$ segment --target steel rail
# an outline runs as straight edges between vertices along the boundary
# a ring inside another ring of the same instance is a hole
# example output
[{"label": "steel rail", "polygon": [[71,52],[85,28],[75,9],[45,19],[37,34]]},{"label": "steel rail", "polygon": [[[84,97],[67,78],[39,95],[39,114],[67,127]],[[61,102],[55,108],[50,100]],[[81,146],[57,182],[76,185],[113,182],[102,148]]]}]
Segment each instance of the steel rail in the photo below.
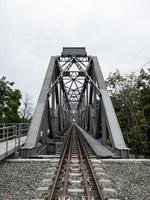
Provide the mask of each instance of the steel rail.
[{"label": "steel rail", "polygon": [[78,137],[79,139],[79,141],[81,145],[83,151],[85,155],[86,160],[88,164],[89,168],[93,178],[94,182],[95,185],[98,193],[99,199],[100,200],[106,200],[103,196],[102,191],[101,193],[100,187],[98,183],[97,179],[93,170],[92,167],[91,163],[89,159],[88,153],[83,142],[83,138],[82,140],[80,133],[79,134],[79,129],[78,131],[76,127]]},{"label": "steel rail", "polygon": [[65,200],[67,195],[68,181],[69,174],[69,170],[71,159],[71,152],[72,144],[71,146],[72,142],[73,138],[72,140],[72,133],[71,135],[70,138],[71,136],[70,140],[68,153],[67,164],[65,177],[64,181],[63,192],[63,199]]},{"label": "steel rail", "polygon": [[[69,134],[65,143],[64,149],[62,153],[61,158],[59,162],[59,165],[58,170],[55,177],[54,183],[52,187],[53,188],[49,187],[48,194],[48,200],[54,200],[56,195],[55,193],[57,186],[58,180],[60,176],[63,164],[67,164],[65,174],[63,189],[63,195],[62,193],[63,200],[65,200],[67,197],[68,181],[69,173],[69,169],[71,161],[71,154],[72,148],[73,136],[75,133],[75,138],[79,154],[80,165],[81,167],[83,177],[85,193],[86,195],[86,200],[91,200],[92,197],[89,190],[89,187],[87,179],[85,165],[87,165],[90,172],[92,176],[94,183],[97,192],[98,200],[106,200],[103,196],[96,178],[94,171],[93,171],[91,162],[82,137],[80,132],[77,128],[73,127],[70,130]],[[84,162],[84,158],[85,160],[87,162]]]},{"label": "steel rail", "polygon": [[87,200],[91,200],[91,196],[89,190],[88,184],[86,176],[85,167],[84,165],[82,153],[79,141],[78,137],[76,134],[76,139],[79,152],[79,155],[81,167],[83,175],[84,182],[85,186],[86,198]]},{"label": "steel rail", "polygon": [[65,145],[63,152],[61,156],[61,158],[59,164],[58,170],[55,177],[54,183],[52,189],[49,187],[48,196],[48,200],[53,200],[54,194],[56,187],[59,177],[60,173],[62,168],[63,162],[65,158],[66,153],[68,146],[71,136],[71,131],[72,131],[71,129]]}]

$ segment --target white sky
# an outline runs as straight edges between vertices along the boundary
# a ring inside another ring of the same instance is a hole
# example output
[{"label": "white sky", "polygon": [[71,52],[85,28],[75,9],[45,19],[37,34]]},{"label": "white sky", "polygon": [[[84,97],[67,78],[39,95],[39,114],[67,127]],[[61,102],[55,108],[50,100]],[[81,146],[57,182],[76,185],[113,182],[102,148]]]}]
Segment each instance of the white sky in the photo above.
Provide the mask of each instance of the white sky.
[{"label": "white sky", "polygon": [[22,93],[30,95],[34,104],[36,103],[51,55],[60,55],[63,46],[85,46],[89,55],[94,55],[98,56],[101,67],[105,77],[106,77],[117,68],[122,72],[128,72],[135,71],[150,59],[150,0],[77,0],[73,1],[69,0],[0,0],[0,76],[6,76],[9,81],[14,81],[16,88],[20,89]]}]

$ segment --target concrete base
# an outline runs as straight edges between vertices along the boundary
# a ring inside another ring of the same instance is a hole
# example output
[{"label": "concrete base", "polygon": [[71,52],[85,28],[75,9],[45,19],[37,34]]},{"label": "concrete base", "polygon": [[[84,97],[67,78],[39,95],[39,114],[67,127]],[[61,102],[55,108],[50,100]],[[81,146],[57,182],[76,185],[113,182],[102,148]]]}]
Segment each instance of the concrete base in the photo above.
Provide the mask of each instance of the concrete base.
[{"label": "concrete base", "polygon": [[36,155],[36,150],[33,148],[29,149],[31,148],[22,147],[24,148],[21,148],[21,158],[28,158],[32,155]]},{"label": "concrete base", "polygon": [[52,141],[48,143],[47,144],[47,154],[55,154],[61,151],[62,151],[63,142],[60,142]]}]

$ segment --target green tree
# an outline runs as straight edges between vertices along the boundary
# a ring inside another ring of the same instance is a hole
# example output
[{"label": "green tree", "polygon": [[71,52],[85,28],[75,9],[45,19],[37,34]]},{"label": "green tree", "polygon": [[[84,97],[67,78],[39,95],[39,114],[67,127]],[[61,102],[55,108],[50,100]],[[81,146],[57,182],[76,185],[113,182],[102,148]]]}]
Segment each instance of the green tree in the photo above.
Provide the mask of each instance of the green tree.
[{"label": "green tree", "polygon": [[140,74],[137,79],[138,98],[139,99],[138,104],[139,112],[138,110],[139,117],[139,121],[142,131],[144,134],[144,140],[142,141],[146,140],[147,142],[147,144],[143,143],[143,145],[146,147],[143,150],[145,155],[149,157],[150,157],[150,69],[149,69],[146,71],[144,71],[143,68],[140,72]]},{"label": "green tree", "polygon": [[140,75],[137,76],[133,73],[126,75],[121,75],[118,69],[116,72],[110,74],[107,80],[107,84],[109,89],[113,104],[120,123],[121,128],[128,146],[131,148],[131,152],[135,154],[137,158],[139,154],[143,154],[146,157],[150,157],[150,135],[149,137],[150,131],[150,115],[149,117],[150,109],[150,70],[148,69],[147,71],[141,70]]},{"label": "green tree", "polygon": [[19,122],[20,120],[19,112],[18,111],[20,104],[21,94],[20,90],[16,89],[13,89],[14,83],[15,82],[10,82],[6,80],[6,77],[2,77],[0,80],[0,123],[8,123]]}]

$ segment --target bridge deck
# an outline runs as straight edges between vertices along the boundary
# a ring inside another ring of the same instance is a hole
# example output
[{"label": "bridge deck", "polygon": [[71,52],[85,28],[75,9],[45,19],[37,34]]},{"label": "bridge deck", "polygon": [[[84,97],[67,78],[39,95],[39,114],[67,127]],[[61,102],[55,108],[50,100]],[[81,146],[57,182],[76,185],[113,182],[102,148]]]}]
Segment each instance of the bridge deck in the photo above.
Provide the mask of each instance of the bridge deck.
[{"label": "bridge deck", "polygon": [[107,158],[109,157],[116,158],[116,155],[113,153],[103,145],[97,140],[94,138],[84,130],[80,127],[77,125],[77,126],[81,132],[81,133],[84,137],[90,146],[98,157]]},{"label": "bridge deck", "polygon": [[[7,143],[6,141],[1,142],[0,145],[0,160],[2,160],[14,153],[17,147],[19,147],[19,138],[16,138],[16,142],[15,139],[12,139],[8,141],[8,148],[6,151],[6,144],[7,146],[6,142]],[[24,144],[25,142],[26,136],[24,136],[20,138],[20,146]]]}]

